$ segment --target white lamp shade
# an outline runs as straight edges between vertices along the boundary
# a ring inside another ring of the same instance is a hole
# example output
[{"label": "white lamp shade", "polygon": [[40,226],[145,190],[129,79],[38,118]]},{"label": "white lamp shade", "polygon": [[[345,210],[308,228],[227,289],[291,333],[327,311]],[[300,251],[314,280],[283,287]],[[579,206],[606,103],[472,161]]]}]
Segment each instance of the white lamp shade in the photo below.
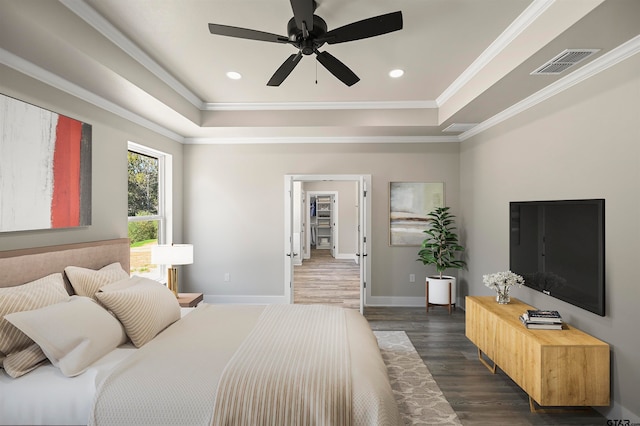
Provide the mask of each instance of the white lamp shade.
[{"label": "white lamp shade", "polygon": [[172,245],[158,245],[152,247],[151,260],[152,264],[161,265],[178,265],[193,264],[193,245],[189,244],[174,244]]}]

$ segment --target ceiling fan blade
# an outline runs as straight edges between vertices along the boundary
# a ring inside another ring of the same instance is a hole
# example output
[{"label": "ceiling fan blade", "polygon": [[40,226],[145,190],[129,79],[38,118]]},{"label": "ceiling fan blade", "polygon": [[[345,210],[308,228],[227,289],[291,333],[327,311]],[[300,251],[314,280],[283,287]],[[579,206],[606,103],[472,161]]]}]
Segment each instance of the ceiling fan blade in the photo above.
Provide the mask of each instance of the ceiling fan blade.
[{"label": "ceiling fan blade", "polygon": [[249,29],[231,26],[208,23],[210,34],[254,40],[281,43],[289,43],[289,39],[285,36]]},{"label": "ceiling fan blade", "polygon": [[324,51],[325,52],[316,52],[317,60],[330,72],[347,86],[352,86],[360,80],[359,77],[344,64],[328,52]]},{"label": "ceiling fan blade", "polygon": [[308,31],[313,30],[313,15],[315,7],[314,0],[291,0],[291,4],[293,12],[296,25],[303,33],[305,40],[308,36]]},{"label": "ceiling fan blade", "polygon": [[292,54],[276,71],[267,84],[267,86],[279,86],[289,75],[297,65],[300,61],[302,57],[302,53],[298,51],[298,54]]},{"label": "ceiling fan blade", "polygon": [[329,31],[322,36],[317,38],[317,42],[325,42],[329,44],[333,44],[347,42],[372,37],[388,33],[402,29],[403,25],[402,12],[398,11],[358,21]]}]

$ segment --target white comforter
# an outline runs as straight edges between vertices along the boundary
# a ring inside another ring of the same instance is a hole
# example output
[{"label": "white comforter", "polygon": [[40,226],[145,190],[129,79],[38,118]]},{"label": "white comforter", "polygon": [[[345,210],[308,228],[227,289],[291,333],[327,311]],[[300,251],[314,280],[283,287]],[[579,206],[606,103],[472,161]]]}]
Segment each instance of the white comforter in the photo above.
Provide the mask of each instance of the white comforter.
[{"label": "white comforter", "polygon": [[132,344],[125,344],[110,353],[92,365],[89,369],[79,376],[69,378],[63,375],[57,368],[50,364],[46,364],[27,374],[17,379],[13,379],[0,370],[0,425],[86,425],[96,388],[96,377],[102,373],[110,371],[120,362],[132,354],[137,350]]},{"label": "white comforter", "polygon": [[[17,379],[11,378],[0,369],[0,425],[86,425],[88,420],[96,389],[97,377],[106,374],[122,361],[138,350],[130,342],[119,347],[96,362],[84,373],[78,376],[69,378],[63,375],[57,368],[50,364],[42,365],[35,370]],[[193,311],[193,308],[182,308],[180,313],[183,317]]]},{"label": "white comforter", "polygon": [[[2,406],[1,421],[5,424],[33,423],[87,424],[91,404],[77,394],[93,395],[96,387],[111,374],[113,364],[125,365],[140,357],[144,358],[143,366],[148,372],[147,378],[136,385],[133,394],[140,396],[119,407],[122,424],[158,424],[158,419],[162,419],[161,424],[210,424],[212,414],[204,415],[202,410],[197,410],[200,404],[214,401],[217,384],[225,367],[245,338],[253,329],[264,308],[260,306],[222,306],[202,305],[190,315],[175,323],[150,342],[140,349],[117,349],[132,352],[131,356],[122,357],[114,352],[101,360],[87,372],[78,378],[64,380],[64,386],[57,380],[57,388],[46,389],[50,399],[45,403],[55,411],[56,402],[76,398],[77,404],[65,404],[67,412],[51,413],[36,418],[21,416],[15,406]],[[348,341],[351,365],[353,413],[352,425],[389,425],[400,424],[397,408],[388,380],[386,368],[380,356],[376,340],[365,319],[356,311],[346,311]],[[200,321],[197,314],[200,309],[211,310],[207,323]],[[173,350],[156,352],[157,347],[167,346],[168,340],[175,342]],[[166,386],[169,375],[181,383],[176,389],[174,379],[171,386]],[[33,374],[40,374],[41,369],[54,368],[49,366],[40,368],[20,379],[24,379]],[[70,385],[75,391],[64,389],[73,379],[77,385]],[[28,391],[19,398],[12,398],[13,403],[27,397]],[[5,408],[10,409],[11,417],[4,418]],[[183,417],[185,412],[196,413],[192,416]],[[195,380],[204,376],[207,380]]]}]

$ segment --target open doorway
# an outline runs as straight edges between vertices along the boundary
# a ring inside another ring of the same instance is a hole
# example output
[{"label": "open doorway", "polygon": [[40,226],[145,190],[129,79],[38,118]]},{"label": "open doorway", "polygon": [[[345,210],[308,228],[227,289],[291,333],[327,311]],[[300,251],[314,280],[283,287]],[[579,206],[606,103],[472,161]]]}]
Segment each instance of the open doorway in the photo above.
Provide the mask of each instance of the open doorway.
[{"label": "open doorway", "polygon": [[285,180],[285,276],[285,293],[291,303],[314,303],[329,304],[362,309],[364,304],[366,281],[370,269],[367,260],[367,249],[368,221],[370,201],[366,195],[366,189],[371,176],[351,175],[286,175]]},{"label": "open doorway", "polygon": [[[300,221],[301,255],[299,261],[295,263],[293,274],[293,304],[323,304],[340,306],[345,308],[360,309],[360,269],[356,259],[358,243],[358,202],[357,181],[317,181],[315,182],[296,182],[300,187],[300,196],[301,208]],[[298,227],[294,223],[294,238]]]},{"label": "open doorway", "polygon": [[[340,249],[340,240],[351,243],[350,247],[357,247],[357,234],[348,231],[345,235],[341,235],[340,230],[341,221],[344,225],[345,232],[353,229],[352,216],[357,213],[356,205],[347,200],[347,211],[341,214],[339,201],[341,192],[345,195],[345,186],[356,185],[352,182],[331,182],[327,185],[323,182],[298,182],[301,186],[300,195],[301,212],[300,217],[300,233],[302,253],[301,262],[312,257],[312,248],[314,253],[324,253],[321,251],[327,250],[329,255],[334,258],[346,256]],[[338,186],[342,186],[342,191],[335,190]],[[347,257],[349,251],[356,253],[354,249],[347,250]],[[334,190],[321,189],[325,186]]]}]

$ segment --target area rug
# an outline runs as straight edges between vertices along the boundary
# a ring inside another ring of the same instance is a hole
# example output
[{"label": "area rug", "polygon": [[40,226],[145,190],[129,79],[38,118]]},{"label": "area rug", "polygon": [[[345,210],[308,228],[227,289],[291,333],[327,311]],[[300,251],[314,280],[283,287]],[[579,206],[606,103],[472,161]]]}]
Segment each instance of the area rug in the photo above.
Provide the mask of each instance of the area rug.
[{"label": "area rug", "polygon": [[386,365],[392,389],[394,393],[399,410],[405,425],[462,425],[457,416],[445,397],[404,331],[374,331],[378,342],[383,359]]}]

